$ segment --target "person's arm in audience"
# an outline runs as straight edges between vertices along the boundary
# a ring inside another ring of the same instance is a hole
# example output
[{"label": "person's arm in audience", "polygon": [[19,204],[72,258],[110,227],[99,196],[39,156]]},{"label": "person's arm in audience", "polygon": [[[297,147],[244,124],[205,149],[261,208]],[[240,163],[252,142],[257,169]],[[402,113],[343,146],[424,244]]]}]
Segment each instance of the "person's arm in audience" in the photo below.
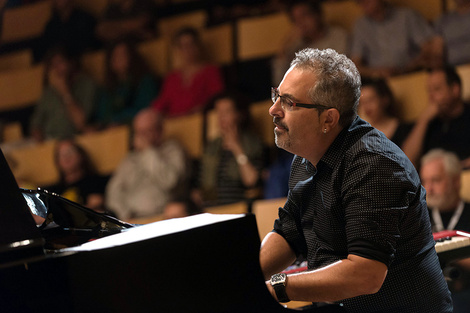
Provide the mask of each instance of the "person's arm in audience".
[{"label": "person's arm in audience", "polygon": [[67,110],[67,114],[77,130],[81,131],[84,128],[86,120],[86,116],[85,112],[78,101],[73,96],[69,85],[65,77],[58,75],[55,71],[51,71],[49,75],[49,82],[52,87],[55,88],[60,95]]},{"label": "person's arm in audience", "polygon": [[260,174],[259,172],[249,159],[246,154],[241,143],[241,140],[238,129],[235,125],[226,127],[222,130],[223,144],[225,148],[231,151],[237,162],[243,184],[247,187],[251,187],[255,185],[258,181]]},{"label": "person's arm in audience", "polygon": [[420,116],[416,122],[413,128],[408,136],[405,140],[402,146],[402,150],[416,167],[422,154],[426,133],[430,122],[437,116],[438,112],[438,104],[430,104]]}]

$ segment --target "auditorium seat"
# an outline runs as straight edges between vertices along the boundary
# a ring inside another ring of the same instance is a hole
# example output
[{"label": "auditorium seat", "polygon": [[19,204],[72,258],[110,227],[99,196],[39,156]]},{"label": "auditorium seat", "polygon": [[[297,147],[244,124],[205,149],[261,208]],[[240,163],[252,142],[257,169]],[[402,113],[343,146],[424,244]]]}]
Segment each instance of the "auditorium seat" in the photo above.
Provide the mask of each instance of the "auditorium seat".
[{"label": "auditorium seat", "polygon": [[50,185],[58,181],[58,173],[54,163],[54,154],[55,140],[50,140],[42,143],[36,143],[13,149],[8,152],[8,158],[12,160],[15,164],[11,169],[17,180],[25,181],[29,183],[34,187]]},{"label": "auditorium seat", "polygon": [[76,138],[78,143],[84,148],[90,157],[98,172],[103,175],[109,175],[115,170],[123,159],[128,153],[130,145],[130,130],[128,126],[118,126],[98,132],[81,135]]},{"label": "auditorium seat", "polygon": [[430,22],[434,22],[443,12],[443,6],[444,8],[443,0],[428,0],[424,1],[420,0],[392,0],[390,1],[393,5],[407,7],[412,9],[420,13],[424,18]]},{"label": "auditorium seat", "polygon": [[237,56],[240,61],[245,61],[253,59],[270,57],[275,55],[285,39],[291,28],[291,23],[289,17],[283,13],[276,13],[263,16],[243,18],[238,20],[236,24],[238,37],[237,48]]},{"label": "auditorium seat", "polygon": [[22,139],[23,137],[23,133],[22,126],[20,122],[9,122],[2,125],[1,134],[1,142],[4,143],[9,143],[18,141]]},{"label": "auditorium seat", "polygon": [[25,4],[17,7],[5,9],[3,13],[0,42],[5,43],[17,42],[39,37],[44,31],[47,21],[49,20],[52,13],[52,5],[50,0],[43,0],[30,4]]},{"label": "auditorium seat", "polygon": [[428,96],[426,86],[427,74],[425,70],[418,72],[392,77],[387,80],[388,83],[395,97],[398,108],[399,117],[405,121],[410,122],[415,121],[421,112],[427,107],[428,101]]},{"label": "auditorium seat", "polygon": [[73,0],[74,4],[78,7],[91,14],[97,18],[101,17],[101,16],[107,7],[110,1],[111,0]]},{"label": "auditorium seat", "polygon": [[467,65],[461,65],[456,67],[456,69],[461,78],[462,82],[462,96],[465,102],[466,101],[470,101],[470,64],[465,64]]},{"label": "auditorium seat", "polygon": [[470,170],[466,169],[468,170],[463,170],[461,176],[461,186],[460,195],[463,200],[467,202],[470,202]]},{"label": "auditorium seat", "polygon": [[103,50],[97,50],[99,51],[88,52],[82,55],[80,62],[81,67],[84,72],[91,76],[94,81],[99,84],[103,84],[105,80],[106,72],[106,52]]},{"label": "auditorium seat", "polygon": [[233,48],[234,37],[232,24],[229,23],[207,28],[201,30],[201,36],[204,44],[204,48],[207,54],[208,60],[221,66],[230,64],[234,61]]},{"label": "auditorium seat", "polygon": [[322,7],[324,18],[327,24],[341,27],[350,33],[352,33],[356,20],[363,15],[362,10],[357,1],[353,0],[347,0],[343,1],[323,2]]},{"label": "auditorium seat", "polygon": [[32,67],[23,69],[6,71],[0,72],[0,111],[10,111],[28,107],[34,104],[41,96],[43,88],[43,73],[44,69],[43,65],[37,65]]},{"label": "auditorium seat", "polygon": [[184,13],[169,17],[165,17],[158,20],[157,25],[157,30],[159,35],[168,38],[172,38],[177,31],[183,27],[189,26],[197,29],[201,29],[205,27],[207,20],[207,12],[204,10],[198,10],[187,13]]},{"label": "auditorium seat", "polygon": [[202,155],[203,147],[203,113],[195,113],[190,115],[165,119],[163,126],[164,137],[168,139],[173,139],[177,141],[182,145],[189,156],[194,159],[198,159]]},{"label": "auditorium seat", "polygon": [[151,72],[156,76],[163,77],[171,69],[169,65],[169,40],[163,37],[158,38],[139,43],[137,50],[144,60],[149,67]]},{"label": "auditorium seat", "polygon": [[270,146],[268,147],[274,146],[274,130],[273,117],[269,113],[269,109],[272,105],[272,99],[262,101],[251,104],[249,109],[252,120],[254,131],[260,136],[263,141],[265,145]]},{"label": "auditorium seat", "polygon": [[278,211],[279,207],[283,207],[287,199],[285,198],[278,198],[276,199],[262,199],[254,201],[252,205],[252,213],[256,216],[256,220],[261,241],[273,228],[274,222],[278,217]]},{"label": "auditorium seat", "polygon": [[31,49],[25,49],[21,50],[12,52],[5,54],[0,55],[0,72],[10,70],[23,69],[31,67],[33,62],[33,58]]},{"label": "auditorium seat", "polygon": [[248,213],[248,204],[244,201],[240,201],[242,202],[237,202],[232,204],[228,204],[215,206],[208,207],[204,209],[205,214],[206,213],[219,214],[241,214]]}]

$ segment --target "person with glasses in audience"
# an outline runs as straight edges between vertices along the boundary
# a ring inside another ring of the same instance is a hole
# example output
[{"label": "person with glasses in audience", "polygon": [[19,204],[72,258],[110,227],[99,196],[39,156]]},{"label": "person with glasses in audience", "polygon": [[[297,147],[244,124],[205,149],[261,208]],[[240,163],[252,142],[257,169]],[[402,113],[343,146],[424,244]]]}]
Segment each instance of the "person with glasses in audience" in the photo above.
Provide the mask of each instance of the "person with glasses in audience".
[{"label": "person with glasses in audience", "polygon": [[[320,306],[334,301],[349,312],[452,312],[452,300],[435,251],[424,191],[417,172],[404,153],[383,134],[358,117],[357,110],[361,89],[361,80],[358,70],[351,60],[331,49],[321,50],[307,48],[297,53],[279,86],[272,89],[273,104],[268,112],[273,116],[276,145],[294,154],[289,185],[289,194],[285,205],[279,209],[279,218],[275,221],[273,231],[264,238],[260,251],[260,262],[269,291],[280,303],[292,300],[310,301]],[[283,271],[300,256],[306,257],[308,271],[286,275]]]}]

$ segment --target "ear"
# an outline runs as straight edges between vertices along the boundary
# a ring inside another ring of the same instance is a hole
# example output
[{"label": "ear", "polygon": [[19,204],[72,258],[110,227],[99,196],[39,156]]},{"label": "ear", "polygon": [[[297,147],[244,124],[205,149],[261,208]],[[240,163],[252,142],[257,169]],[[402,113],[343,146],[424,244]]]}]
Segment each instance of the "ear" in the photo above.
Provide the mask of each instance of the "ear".
[{"label": "ear", "polygon": [[323,114],[323,127],[322,129],[326,128],[328,132],[329,131],[336,128],[339,124],[340,114],[338,110],[333,108],[329,109],[327,109]]}]

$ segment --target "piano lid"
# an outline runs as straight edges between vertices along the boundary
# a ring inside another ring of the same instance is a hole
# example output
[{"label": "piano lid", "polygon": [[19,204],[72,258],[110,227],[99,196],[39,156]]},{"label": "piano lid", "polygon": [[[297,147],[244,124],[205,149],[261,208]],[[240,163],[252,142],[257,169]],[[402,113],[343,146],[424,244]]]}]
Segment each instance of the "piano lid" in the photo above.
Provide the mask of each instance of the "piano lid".
[{"label": "piano lid", "polygon": [[33,240],[42,238],[40,231],[37,228],[28,206],[20,191],[17,183],[5,158],[2,151],[0,150],[0,208],[0,249],[15,242],[23,242],[26,240]]}]

